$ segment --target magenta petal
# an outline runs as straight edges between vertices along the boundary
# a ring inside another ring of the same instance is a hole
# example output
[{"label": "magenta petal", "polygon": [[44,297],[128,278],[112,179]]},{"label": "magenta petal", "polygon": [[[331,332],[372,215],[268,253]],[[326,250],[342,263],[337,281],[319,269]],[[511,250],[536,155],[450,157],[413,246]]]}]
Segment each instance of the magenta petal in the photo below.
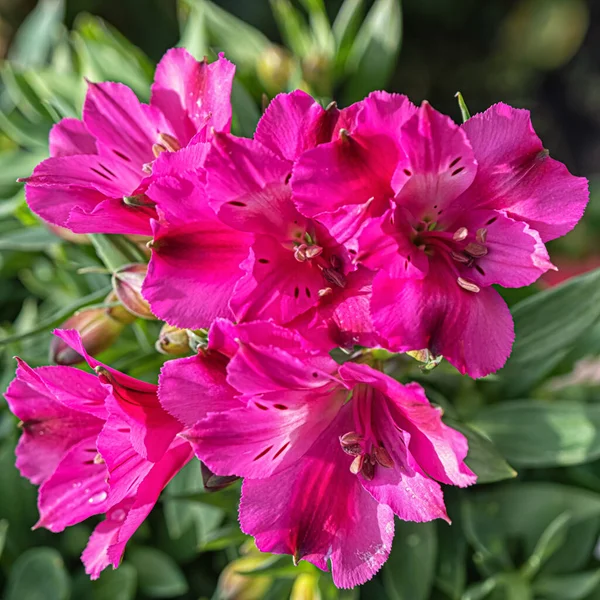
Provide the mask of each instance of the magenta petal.
[{"label": "magenta petal", "polygon": [[229,301],[237,282],[243,275],[240,265],[247,255],[250,241],[247,236],[224,225],[207,209],[206,218],[201,221],[193,222],[186,226],[167,227],[154,223],[155,236],[152,256],[142,291],[144,297],[148,300],[154,314],[175,326],[193,328],[208,327],[215,318],[230,316]]},{"label": "magenta petal", "polygon": [[206,159],[205,166],[207,174],[207,190],[211,205],[223,221],[238,230],[273,235],[285,240],[293,238],[295,232],[303,231],[304,220],[298,213],[291,199],[291,191],[286,182],[291,170],[291,163],[278,157],[256,141],[222,134],[218,134],[215,139]]},{"label": "magenta petal", "polygon": [[381,335],[388,340],[390,347],[397,351],[429,349],[436,355],[444,355],[462,374],[467,373],[473,377],[482,377],[501,368],[509,356],[514,338],[514,328],[510,312],[499,294],[492,287],[484,288],[478,293],[469,292],[461,288],[443,263],[436,262],[430,266],[430,275],[422,280],[401,279],[390,279],[382,271],[375,277],[371,305],[374,325]]},{"label": "magenta petal", "polygon": [[432,108],[428,103],[423,103],[416,114],[403,127],[401,137],[406,157],[399,165],[394,176],[392,186],[397,193],[395,200],[397,205],[407,207],[413,215],[420,217],[429,217],[431,221],[444,220],[443,214],[451,205],[472,183],[478,170],[473,151],[463,130],[450,119]]},{"label": "magenta petal", "polygon": [[218,131],[229,131],[231,119],[231,90],[236,67],[221,55],[216,61],[210,64],[205,61],[198,61],[183,48],[173,48],[164,55],[157,67],[152,91],[151,104],[159,108],[173,127],[173,131],[181,145],[186,144],[200,131],[204,131],[205,140],[211,127]]},{"label": "magenta petal", "polygon": [[296,90],[290,93],[277,95],[269,104],[265,112],[258,123],[254,139],[276,154],[288,160],[293,161],[297,160],[304,151],[331,140],[335,124],[338,118],[339,112],[334,106],[326,110],[315,100],[311,96],[300,90]]},{"label": "magenta petal", "polygon": [[[16,450],[16,465],[22,475],[35,484],[41,483],[51,475],[69,448],[83,439],[96,436],[102,426],[101,420],[87,413],[92,404],[102,403],[106,394],[94,376],[70,367],[44,367],[33,370],[20,360],[16,378],[9,386],[5,396],[11,411],[23,421],[23,432]],[[84,409],[85,412],[70,408],[65,401]],[[82,401],[73,395],[78,389]],[[104,409],[98,410],[101,417]]]},{"label": "magenta petal", "polygon": [[43,527],[55,532],[61,531],[66,527],[80,522],[91,516],[103,513],[106,508],[108,486],[106,482],[107,472],[106,464],[94,460],[98,454],[95,437],[87,438],[70,448],[53,473],[40,487],[38,502],[40,518],[35,527]]},{"label": "magenta petal", "polygon": [[362,487],[357,477],[350,473],[346,464],[348,458],[339,447],[338,435],[347,431],[351,421],[348,410],[344,410],[328,429],[324,431],[305,457],[287,469],[267,479],[245,479],[240,506],[240,523],[242,531],[255,537],[258,548],[264,552],[293,555],[296,560],[307,560],[325,571],[328,558],[331,562],[334,583],[341,588],[355,587],[369,580],[381,567],[388,557],[394,532],[393,513],[388,506],[378,504]]},{"label": "magenta petal", "polygon": [[78,119],[72,118],[65,118],[51,128],[49,139],[50,157],[77,155],[91,155],[97,153],[96,142],[94,138],[87,130],[83,122]]},{"label": "magenta petal", "polygon": [[195,356],[167,361],[162,367],[159,382],[159,398],[163,408],[187,427],[191,427],[210,412],[221,412],[240,407],[242,403],[234,397],[238,394],[226,381],[226,358],[215,352],[201,353]]},{"label": "magenta petal", "polygon": [[139,170],[141,179],[141,167],[155,159],[151,146],[158,141],[158,133],[162,133],[157,126],[160,119],[141,104],[131,89],[121,83],[90,83],[88,89],[83,110],[83,120],[89,132],[98,140],[100,153],[109,155],[135,170]]},{"label": "magenta petal", "polygon": [[513,218],[525,221],[540,234],[542,241],[548,241],[563,235],[572,229],[582,216],[589,197],[587,180],[570,174],[563,164],[549,157],[531,124],[529,111],[518,109],[499,103],[468,120],[462,127],[466,133],[473,148],[479,167],[473,187],[463,200],[465,205],[482,208],[504,210]]}]

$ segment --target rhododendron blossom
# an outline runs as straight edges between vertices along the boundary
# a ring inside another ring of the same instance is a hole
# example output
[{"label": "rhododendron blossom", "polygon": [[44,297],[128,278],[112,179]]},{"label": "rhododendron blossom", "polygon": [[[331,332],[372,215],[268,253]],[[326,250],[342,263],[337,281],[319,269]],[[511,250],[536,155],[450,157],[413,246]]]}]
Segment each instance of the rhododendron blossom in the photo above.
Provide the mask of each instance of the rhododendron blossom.
[{"label": "rhododendron blossom", "polygon": [[100,363],[87,355],[76,331],[59,331],[55,333],[84,357],[96,372],[95,376],[72,367],[50,366],[33,369],[20,360],[16,376],[6,392],[6,398],[12,412],[21,419],[23,433],[16,451],[18,468],[32,483],[41,485],[38,498],[40,518],[36,526],[58,532],[91,516],[105,514],[106,518],[96,528],[82,556],[88,574],[95,578],[110,564],[118,567],[127,542],[152,509],[165,485],[192,457],[191,446],[177,435],[182,429],[181,424],[163,410],[158,402],[156,386],[131,378]]},{"label": "rhododendron blossom", "polygon": [[302,214],[324,220],[340,218],[353,225],[336,237],[352,251],[356,263],[375,270],[371,308],[374,327],[395,351],[428,349],[435,355],[443,355],[462,372],[479,378],[501,368],[509,355],[514,335],[511,314],[492,284],[516,288],[531,284],[552,267],[544,243],[568,232],[581,217],[588,198],[586,179],[571,176],[563,165],[549,158],[531,127],[528,112],[498,104],[459,127],[425,103],[418,109],[401,96],[382,97],[378,92],[365,100],[352,128],[337,139],[304,154],[295,166],[292,185],[296,202]]},{"label": "rhododendron blossom", "polygon": [[228,131],[231,120],[230,94],[235,67],[221,56],[215,63],[198,62],[183,48],[168,51],[157,67],[149,106],[140,102],[132,90],[120,83],[89,83],[81,120],[66,118],[55,125],[50,134],[50,158],[39,164],[26,182],[26,198],[31,209],[50,223],[62,226],[78,233],[117,233],[151,235],[150,219],[157,216],[154,204],[144,194],[149,182],[154,160],[163,152],[174,152],[190,143],[205,142],[210,138],[212,129]]},{"label": "rhododendron blossom", "polygon": [[[241,529],[254,536],[261,551],[292,554],[295,560],[306,560],[325,570],[330,559],[334,581],[339,587],[351,587],[367,581],[384,563],[392,546],[394,513],[404,520],[426,521],[438,518],[447,519],[440,482],[464,487],[475,482],[475,476],[463,462],[468,449],[464,436],[441,423],[441,412],[430,404],[418,384],[402,385],[367,364],[346,363],[341,366],[296,333],[265,321],[238,325],[218,320],[210,331],[208,349],[193,357],[170,361],[163,367],[158,390],[163,408],[192,428],[182,435],[191,442],[198,457],[216,474],[244,476],[240,514]],[[193,419],[198,411],[194,404],[199,404],[208,416],[194,424]],[[204,390],[201,396],[191,397],[185,391],[200,387]]]}]

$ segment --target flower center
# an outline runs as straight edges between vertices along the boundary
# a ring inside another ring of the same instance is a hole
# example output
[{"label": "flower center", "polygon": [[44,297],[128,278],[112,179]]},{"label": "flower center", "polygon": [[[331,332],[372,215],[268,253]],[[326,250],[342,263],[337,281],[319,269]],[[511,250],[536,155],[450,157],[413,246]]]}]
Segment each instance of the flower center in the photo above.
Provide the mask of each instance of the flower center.
[{"label": "flower center", "polygon": [[378,393],[375,389],[365,384],[359,384],[354,389],[352,399],[355,430],[340,436],[340,444],[344,452],[354,458],[350,466],[350,471],[354,474],[359,474],[367,480],[372,480],[377,467],[390,468],[394,467],[394,462],[375,430],[372,413],[374,399],[378,402],[385,402],[384,398],[374,398]]},{"label": "flower center", "polygon": [[[326,283],[343,289],[346,285],[346,279],[343,273],[343,267],[339,258],[334,255],[325,256],[323,247],[318,245],[311,235],[307,232],[304,233],[304,241],[295,243],[294,252],[294,257],[299,262],[309,262],[319,268]],[[318,291],[320,298],[330,294],[334,291],[328,286]]]}]

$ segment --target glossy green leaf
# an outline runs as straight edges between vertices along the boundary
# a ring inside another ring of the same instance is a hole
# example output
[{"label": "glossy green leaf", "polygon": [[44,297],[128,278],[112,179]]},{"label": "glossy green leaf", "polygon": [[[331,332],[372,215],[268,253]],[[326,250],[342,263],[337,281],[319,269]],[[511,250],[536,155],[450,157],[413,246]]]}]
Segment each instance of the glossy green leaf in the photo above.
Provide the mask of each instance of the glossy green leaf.
[{"label": "glossy green leaf", "polygon": [[533,589],[535,593],[545,600],[582,600],[600,587],[600,568],[592,571],[566,575],[548,576],[541,577],[536,580],[533,585]]},{"label": "glossy green leaf", "polygon": [[335,43],[330,22],[328,17],[324,0],[299,0],[304,7],[309,17],[309,22],[311,27],[312,35],[315,41],[316,50],[328,56],[333,54]]},{"label": "glossy green leaf", "polygon": [[50,245],[60,244],[61,240],[57,237],[45,227],[41,226],[24,228],[13,231],[0,234],[0,250],[11,250],[25,252],[37,252],[47,250]]},{"label": "glossy green leaf", "polygon": [[102,234],[90,234],[89,237],[99,258],[109,271],[114,272],[124,265],[128,264],[132,262],[132,256],[125,251],[122,244],[119,243],[119,236]]},{"label": "glossy green leaf", "polygon": [[21,555],[11,569],[4,598],[6,600],[68,600],[70,586],[69,579],[59,552],[52,548],[32,548]]},{"label": "glossy green leaf", "polygon": [[333,23],[332,30],[336,45],[335,68],[338,76],[344,72],[346,64],[353,42],[362,22],[365,8],[365,0],[344,0],[344,1]]},{"label": "glossy green leaf", "polygon": [[9,524],[5,518],[0,521],[0,559],[3,553],[6,541]]},{"label": "glossy green leaf", "polygon": [[177,564],[165,553],[157,549],[137,546],[130,549],[128,553],[128,562],[136,568],[138,574],[140,590],[147,596],[153,598],[173,598],[185,594],[188,590],[187,580]]},{"label": "glossy green leaf", "polygon": [[477,483],[481,484],[499,481],[515,477],[517,473],[506,461],[498,449],[492,441],[471,427],[452,419],[444,418],[446,424],[459,431],[466,437],[468,441],[469,451],[465,461],[467,465],[478,477]]},{"label": "glossy green leaf", "polygon": [[600,405],[570,402],[514,401],[486,407],[474,418],[473,425],[489,437],[507,460],[516,466],[533,467],[542,467],[572,465],[588,462],[600,457]]},{"label": "glossy green leaf", "polygon": [[385,589],[391,600],[427,600],[433,585],[437,552],[437,536],[435,522],[415,523],[396,520],[395,527],[395,539],[391,554],[382,571],[382,575]]},{"label": "glossy green leaf", "polygon": [[402,37],[402,13],[400,0],[376,0],[357,34],[348,58],[348,72],[352,74],[347,83],[344,95],[344,101],[348,104],[361,99],[373,90],[385,88],[392,73],[400,50]]},{"label": "glossy green leaf", "polygon": [[204,7],[204,3],[199,1],[187,0],[180,0],[179,5],[179,11],[181,15],[181,37],[178,45],[185,48],[198,60],[209,54],[209,48],[207,40]]},{"label": "glossy green leaf", "polygon": [[296,56],[301,57],[305,56],[312,47],[312,41],[310,31],[303,16],[297,8],[292,4],[290,0],[270,0],[271,7],[283,40]]},{"label": "glossy green leaf", "polygon": [[232,90],[232,94],[231,98],[233,115],[232,131],[237,135],[244,137],[252,137],[256,128],[260,115],[258,108],[255,101],[240,81],[234,79]]},{"label": "glossy green leaf", "polygon": [[437,523],[438,533],[438,558],[435,581],[436,587],[443,591],[451,600],[456,600],[460,597],[464,590],[467,579],[466,563],[467,557],[467,542],[453,515],[453,525],[449,527],[441,521]]},{"label": "glossy green leaf", "polygon": [[514,397],[519,395],[531,388],[554,368],[575,345],[579,337],[600,319],[600,269],[569,280],[561,285],[538,293],[517,304],[512,310],[515,326],[516,338],[511,355],[505,367],[497,373],[502,381],[502,394]]}]

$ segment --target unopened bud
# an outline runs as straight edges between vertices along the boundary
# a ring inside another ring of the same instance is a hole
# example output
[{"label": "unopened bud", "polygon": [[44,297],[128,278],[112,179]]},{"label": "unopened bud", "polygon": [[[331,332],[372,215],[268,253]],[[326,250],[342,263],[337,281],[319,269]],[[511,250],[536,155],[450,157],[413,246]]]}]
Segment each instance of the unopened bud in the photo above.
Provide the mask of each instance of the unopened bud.
[{"label": "unopened bud", "polygon": [[318,586],[318,575],[311,573],[302,573],[296,578],[290,596],[290,600],[321,600],[322,596]]},{"label": "unopened bud", "polygon": [[276,94],[289,87],[289,82],[296,68],[293,58],[285,48],[276,45],[272,45],[265,50],[260,56],[256,66],[258,78],[266,90],[271,94]]},{"label": "unopened bud", "polygon": [[190,341],[187,331],[167,324],[164,324],[160,331],[158,339],[155,344],[155,347],[157,351],[163,354],[177,356],[188,354],[191,352]]},{"label": "unopened bud", "polygon": [[74,233],[66,228],[56,225],[48,223],[43,224],[54,234],[60,238],[66,241],[76,244],[83,244],[88,245],[91,243],[89,238],[87,235]]},{"label": "unopened bud", "polygon": [[264,565],[267,561],[272,560],[271,556],[267,554],[251,554],[237,559],[228,564],[222,572],[217,585],[216,597],[220,600],[262,600],[271,586],[273,581],[272,577],[267,575],[244,575],[243,572],[251,572]]},{"label": "unopened bud", "polygon": [[132,264],[122,267],[113,274],[112,280],[113,288],[119,300],[128,311],[134,315],[146,319],[153,320],[156,318],[151,311],[148,302],[141,296],[141,288],[147,272],[147,265],[143,264]]},{"label": "unopened bud", "polygon": [[305,57],[302,63],[302,70],[304,78],[317,95],[329,95],[332,87],[332,62],[330,58],[324,54],[320,53],[315,53]]},{"label": "unopened bud", "polygon": [[104,301],[108,306],[106,309],[107,314],[112,318],[122,324],[129,324],[134,322],[137,317],[124,308],[120,302],[115,292],[111,291]]},{"label": "unopened bud", "polygon": [[[79,311],[58,327],[62,329],[75,329],[80,334],[84,348],[90,355],[94,356],[109,348],[116,340],[122,332],[124,325],[111,317],[104,308],[93,308]],[[81,362],[85,359],[78,353],[67,345],[62,339],[55,337],[50,344],[50,357],[53,362],[60,365],[73,365]]]}]

